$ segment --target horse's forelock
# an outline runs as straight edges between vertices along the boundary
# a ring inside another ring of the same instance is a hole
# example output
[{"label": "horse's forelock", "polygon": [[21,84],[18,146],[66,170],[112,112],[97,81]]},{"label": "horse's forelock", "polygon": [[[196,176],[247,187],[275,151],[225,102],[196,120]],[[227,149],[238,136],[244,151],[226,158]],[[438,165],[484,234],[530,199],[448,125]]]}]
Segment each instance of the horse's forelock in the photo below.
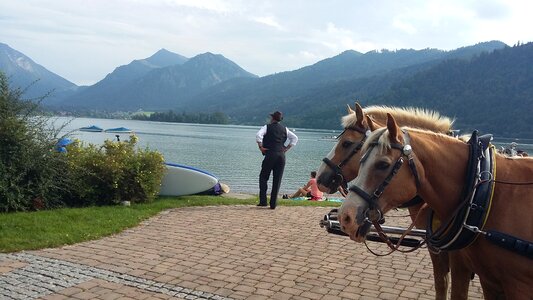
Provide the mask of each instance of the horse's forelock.
[{"label": "horse's forelock", "polygon": [[366,153],[372,143],[376,143],[377,141],[379,148],[380,146],[380,151],[386,151],[389,147],[390,149],[390,140],[388,136],[385,131],[387,131],[387,127],[383,127],[376,130],[371,133],[368,137],[363,146],[361,151],[362,153]]},{"label": "horse's forelock", "polygon": [[341,121],[343,128],[345,128],[354,127],[357,123],[357,115],[354,113],[350,114],[349,114],[342,117],[342,123]]}]

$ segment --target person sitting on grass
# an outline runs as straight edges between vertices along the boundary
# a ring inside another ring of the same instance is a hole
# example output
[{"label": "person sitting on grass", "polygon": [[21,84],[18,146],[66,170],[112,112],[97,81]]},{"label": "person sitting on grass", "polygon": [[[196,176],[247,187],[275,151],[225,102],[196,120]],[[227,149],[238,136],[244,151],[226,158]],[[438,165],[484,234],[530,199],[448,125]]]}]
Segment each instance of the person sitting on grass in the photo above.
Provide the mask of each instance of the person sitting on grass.
[{"label": "person sitting on grass", "polygon": [[322,199],[323,193],[318,188],[318,186],[316,180],[316,171],[313,171],[310,173],[311,177],[306,185],[298,189],[299,190],[292,195],[290,197],[286,194],[283,195],[283,199],[286,199],[299,197],[303,196],[306,197],[310,197],[312,201],[317,201]]}]

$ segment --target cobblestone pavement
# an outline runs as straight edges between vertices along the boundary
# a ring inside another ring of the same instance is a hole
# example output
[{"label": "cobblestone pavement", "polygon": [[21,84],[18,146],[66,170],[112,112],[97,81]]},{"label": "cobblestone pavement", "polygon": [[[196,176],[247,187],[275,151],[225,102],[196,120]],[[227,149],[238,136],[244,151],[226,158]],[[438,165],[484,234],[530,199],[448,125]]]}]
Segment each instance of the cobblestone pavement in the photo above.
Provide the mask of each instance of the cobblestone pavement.
[{"label": "cobblestone pavement", "polygon": [[[0,299],[255,299],[434,299],[432,267],[427,250],[423,249],[407,254],[395,253],[386,257],[376,257],[370,254],[362,244],[356,244],[345,237],[328,234],[317,223],[330,208],[302,207],[279,207],[275,210],[246,206],[219,206],[182,208],[166,211],[144,222],[137,227],[103,239],[57,248],[6,254],[0,254]],[[470,284],[469,299],[484,299],[477,278]],[[383,245],[371,242],[370,247],[377,251],[386,251]],[[401,224],[403,219],[388,218],[387,222]]]}]

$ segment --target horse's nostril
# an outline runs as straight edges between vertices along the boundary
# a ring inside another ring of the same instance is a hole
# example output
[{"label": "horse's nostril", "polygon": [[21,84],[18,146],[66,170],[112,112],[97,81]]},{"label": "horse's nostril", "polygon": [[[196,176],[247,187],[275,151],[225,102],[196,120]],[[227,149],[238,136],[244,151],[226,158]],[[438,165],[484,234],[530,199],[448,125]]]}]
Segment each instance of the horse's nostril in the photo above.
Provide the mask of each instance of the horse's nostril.
[{"label": "horse's nostril", "polygon": [[345,215],[343,219],[343,221],[347,224],[351,222],[351,217],[349,215]]}]

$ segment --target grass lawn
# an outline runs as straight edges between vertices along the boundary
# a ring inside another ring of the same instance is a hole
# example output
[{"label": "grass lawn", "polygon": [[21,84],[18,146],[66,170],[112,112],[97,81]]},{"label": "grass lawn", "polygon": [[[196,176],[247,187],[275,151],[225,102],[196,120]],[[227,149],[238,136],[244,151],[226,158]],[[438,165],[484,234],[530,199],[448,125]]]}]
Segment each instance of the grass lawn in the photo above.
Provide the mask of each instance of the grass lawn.
[{"label": "grass lawn", "polygon": [[[128,207],[124,206],[109,206],[78,208],[70,208],[31,212],[9,213],[0,213],[0,252],[12,252],[57,247],[96,239],[120,232],[125,229],[136,226],[142,221],[166,209],[193,206],[228,205],[254,205],[258,202],[257,197],[250,199],[239,199],[216,196],[184,196],[182,197],[162,197],[152,203],[144,204],[134,204]],[[340,206],[340,203],[329,202],[279,200],[279,206]]]}]

